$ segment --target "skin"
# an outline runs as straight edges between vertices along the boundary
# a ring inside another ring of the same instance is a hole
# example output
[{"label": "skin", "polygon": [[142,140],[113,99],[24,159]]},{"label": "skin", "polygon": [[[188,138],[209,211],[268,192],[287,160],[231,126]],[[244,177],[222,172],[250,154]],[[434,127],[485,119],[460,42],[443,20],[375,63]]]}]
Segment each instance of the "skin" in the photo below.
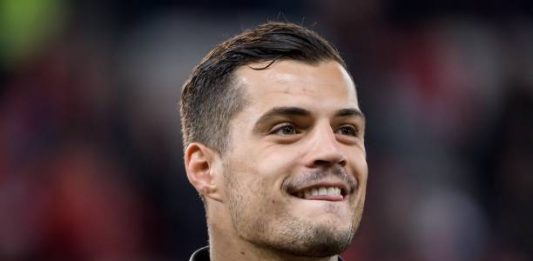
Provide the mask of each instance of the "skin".
[{"label": "skin", "polygon": [[[362,216],[368,172],[364,142],[365,121],[360,111],[353,81],[341,65],[333,61],[325,61],[314,65],[290,60],[277,61],[265,70],[253,70],[267,63],[257,63],[239,68],[235,73],[239,88],[243,88],[247,103],[244,109],[233,117],[230,123],[230,146],[222,156],[201,143],[191,143],[186,150],[185,161],[188,178],[205,200],[210,239],[211,261],[238,260],[336,260],[338,254],[348,247]],[[343,195],[321,196],[301,198],[301,192],[312,186],[335,186],[343,189]]]}]

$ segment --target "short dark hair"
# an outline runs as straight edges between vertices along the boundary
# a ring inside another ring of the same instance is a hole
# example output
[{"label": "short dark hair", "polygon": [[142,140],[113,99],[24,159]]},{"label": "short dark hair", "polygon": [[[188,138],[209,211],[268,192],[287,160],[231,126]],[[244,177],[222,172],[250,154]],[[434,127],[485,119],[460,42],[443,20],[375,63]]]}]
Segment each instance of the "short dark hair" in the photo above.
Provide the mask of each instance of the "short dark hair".
[{"label": "short dark hair", "polygon": [[[233,78],[234,72],[238,67],[252,63],[258,62],[282,60],[294,60],[314,64],[324,61],[332,60],[339,63],[346,68],[346,64],[333,46],[315,32],[295,24],[280,22],[267,22],[223,42],[210,51],[194,69],[190,77],[184,84],[182,89],[180,107],[184,149],[192,142],[199,142],[221,153],[225,151],[229,141],[229,123],[232,117],[243,108],[246,103],[243,91],[234,84]],[[265,67],[260,69],[267,69],[270,64]]]}]

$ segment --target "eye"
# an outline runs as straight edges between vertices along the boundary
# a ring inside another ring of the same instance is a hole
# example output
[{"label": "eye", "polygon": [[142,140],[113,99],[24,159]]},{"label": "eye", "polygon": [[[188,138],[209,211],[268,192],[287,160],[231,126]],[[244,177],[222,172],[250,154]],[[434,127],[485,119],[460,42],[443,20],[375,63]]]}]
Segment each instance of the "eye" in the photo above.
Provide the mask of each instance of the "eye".
[{"label": "eye", "polygon": [[343,125],[337,129],[336,133],[343,135],[357,137],[359,133],[359,132],[358,128],[352,125]]},{"label": "eye", "polygon": [[283,136],[292,135],[298,134],[299,132],[293,124],[285,123],[280,125],[279,125],[274,128],[273,129],[269,134],[279,135]]}]

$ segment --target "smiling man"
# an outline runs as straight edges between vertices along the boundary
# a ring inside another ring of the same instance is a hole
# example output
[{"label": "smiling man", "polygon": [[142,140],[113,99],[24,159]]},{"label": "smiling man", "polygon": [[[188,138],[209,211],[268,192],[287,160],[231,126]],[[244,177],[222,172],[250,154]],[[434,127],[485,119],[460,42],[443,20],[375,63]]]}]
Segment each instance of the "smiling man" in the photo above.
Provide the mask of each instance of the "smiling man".
[{"label": "smiling man", "polygon": [[364,141],[365,119],[359,107],[354,84],[340,55],[328,42],[313,32],[295,24],[269,22],[236,36],[215,47],[194,70],[182,90],[180,111],[185,151],[185,165],[188,179],[199,193],[205,205],[210,245],[195,252],[190,260],[234,261],[239,260],[342,260],[338,255],[348,247],[358,227],[362,216],[367,178],[367,167]]}]

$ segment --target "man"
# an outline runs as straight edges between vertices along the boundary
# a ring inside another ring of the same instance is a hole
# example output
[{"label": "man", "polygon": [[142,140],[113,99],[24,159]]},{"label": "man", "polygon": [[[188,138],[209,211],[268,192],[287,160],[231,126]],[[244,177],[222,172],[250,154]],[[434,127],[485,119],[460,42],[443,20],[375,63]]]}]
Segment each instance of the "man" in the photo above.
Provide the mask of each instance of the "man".
[{"label": "man", "polygon": [[295,24],[270,22],[243,33],[218,45],[201,61],[183,87],[180,106],[185,152],[184,160],[188,179],[199,193],[205,205],[209,237],[209,246],[196,251],[190,260],[232,261],[239,260],[343,260],[337,255],[348,247],[359,224],[363,209],[367,176],[366,153],[364,143],[365,120],[359,107],[354,84],[341,57],[331,45],[315,33]]}]

